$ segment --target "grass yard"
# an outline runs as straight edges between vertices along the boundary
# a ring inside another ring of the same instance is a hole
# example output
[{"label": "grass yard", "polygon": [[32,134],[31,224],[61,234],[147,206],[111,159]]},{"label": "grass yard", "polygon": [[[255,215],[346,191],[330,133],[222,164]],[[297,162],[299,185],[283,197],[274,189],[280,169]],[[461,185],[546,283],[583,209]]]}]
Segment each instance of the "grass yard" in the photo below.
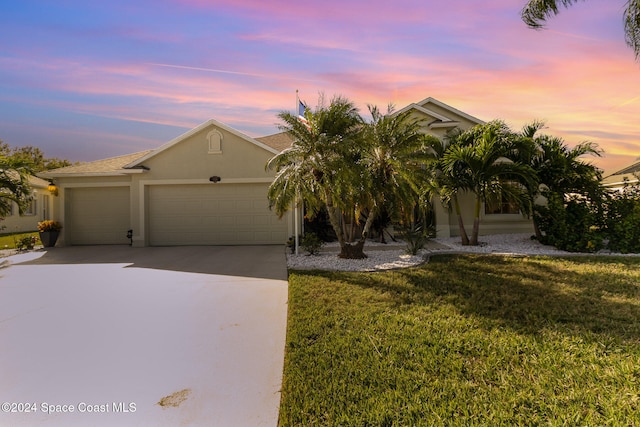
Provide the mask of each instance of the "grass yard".
[{"label": "grass yard", "polygon": [[521,258],[470,256],[438,256],[419,268],[380,273],[290,272],[288,331],[279,426],[640,426],[640,258],[571,257],[562,259],[541,257]]},{"label": "grass yard", "polygon": [[15,243],[24,237],[30,236],[34,236],[39,238],[39,234],[36,230],[35,232],[16,233],[0,235],[0,249],[15,249],[16,247]]}]

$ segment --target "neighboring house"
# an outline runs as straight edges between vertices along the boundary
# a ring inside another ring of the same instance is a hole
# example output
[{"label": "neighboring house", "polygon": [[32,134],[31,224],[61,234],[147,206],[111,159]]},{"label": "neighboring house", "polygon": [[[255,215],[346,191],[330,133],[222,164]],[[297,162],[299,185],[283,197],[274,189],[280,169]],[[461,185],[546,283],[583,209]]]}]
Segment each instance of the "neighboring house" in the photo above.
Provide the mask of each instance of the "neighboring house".
[{"label": "neighboring house", "polygon": [[134,246],[284,244],[293,229],[289,215],[281,219],[269,208],[267,189],[275,174],[265,168],[267,161],[280,151],[215,120],[210,120],[154,150],[62,168],[42,173],[43,177],[54,180],[60,194],[55,199],[55,218],[64,224],[58,245],[129,244],[127,233],[130,229]]},{"label": "neighboring house", "polygon": [[[410,104],[398,112],[409,111],[424,124],[423,130],[427,134],[442,138],[450,131],[457,129],[465,131],[484,122],[433,98],[429,97],[417,103]],[[534,233],[532,220],[522,215],[512,204],[504,203],[490,210],[488,206],[482,206],[481,215],[480,235],[520,233]],[[432,203],[434,209],[436,226],[436,237],[450,237],[459,236],[459,228],[456,214],[443,206],[440,200],[436,198]],[[464,223],[469,233],[473,225],[473,215],[475,199],[475,195],[465,194],[459,198]]]},{"label": "neighboring house", "polygon": [[[130,242],[127,233],[130,229],[133,246],[278,244],[283,244],[294,232],[292,214],[280,219],[268,208],[267,189],[276,172],[264,169],[268,159],[291,145],[291,140],[285,132],[255,139],[215,120],[210,120],[154,150],[86,163],[53,170],[39,174],[44,178],[52,179],[58,188],[58,196],[54,198],[54,219],[64,223],[58,245],[126,244]],[[432,98],[404,107],[425,121],[425,132],[440,137],[456,127],[464,130],[484,122]],[[481,234],[532,232],[532,224],[519,213],[504,212],[483,213]],[[457,236],[458,230],[456,218],[436,200],[435,206],[438,237]],[[470,195],[461,200],[463,208],[468,212],[465,222],[471,227],[473,199]]]},{"label": "neighboring house", "polygon": [[624,185],[625,181],[629,183],[638,183],[638,176],[640,176],[640,161],[639,161],[631,165],[604,178],[602,184],[606,187],[613,189],[620,188]]},{"label": "neighboring house", "polygon": [[34,176],[28,177],[29,183],[32,189],[32,198],[31,202],[26,208],[23,215],[19,215],[19,210],[17,204],[13,203],[10,213],[4,217],[4,220],[0,221],[0,233],[10,233],[36,231],[38,222],[49,219],[51,215],[51,200],[53,196],[49,193],[48,188],[49,182]]}]

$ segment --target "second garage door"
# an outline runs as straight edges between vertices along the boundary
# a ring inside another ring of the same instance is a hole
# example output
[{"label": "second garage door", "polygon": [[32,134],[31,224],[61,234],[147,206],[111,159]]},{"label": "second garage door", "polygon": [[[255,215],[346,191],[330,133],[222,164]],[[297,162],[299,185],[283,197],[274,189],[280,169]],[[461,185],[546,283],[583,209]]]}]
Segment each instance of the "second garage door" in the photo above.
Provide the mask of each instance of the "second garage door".
[{"label": "second garage door", "polygon": [[264,244],[283,244],[287,238],[287,225],[285,220],[280,220],[268,207],[267,192],[268,184],[209,184],[207,185],[160,185],[148,187],[148,221],[149,243],[153,246],[194,245],[241,245]]}]

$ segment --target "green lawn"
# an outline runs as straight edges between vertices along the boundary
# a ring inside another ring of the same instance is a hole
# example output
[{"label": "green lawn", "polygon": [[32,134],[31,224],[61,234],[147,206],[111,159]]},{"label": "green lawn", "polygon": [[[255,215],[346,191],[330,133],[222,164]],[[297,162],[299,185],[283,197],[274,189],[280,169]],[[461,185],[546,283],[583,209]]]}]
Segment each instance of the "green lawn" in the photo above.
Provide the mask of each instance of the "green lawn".
[{"label": "green lawn", "polygon": [[439,256],[419,268],[380,273],[291,272],[287,342],[280,419],[280,426],[511,426],[515,425],[612,426],[640,426],[640,258],[577,257],[573,258],[510,258],[486,256]]},{"label": "green lawn", "polygon": [[38,237],[39,233],[36,231],[34,232],[16,233],[0,235],[0,249],[15,249],[15,243],[21,239],[21,238],[29,236],[33,236]]}]

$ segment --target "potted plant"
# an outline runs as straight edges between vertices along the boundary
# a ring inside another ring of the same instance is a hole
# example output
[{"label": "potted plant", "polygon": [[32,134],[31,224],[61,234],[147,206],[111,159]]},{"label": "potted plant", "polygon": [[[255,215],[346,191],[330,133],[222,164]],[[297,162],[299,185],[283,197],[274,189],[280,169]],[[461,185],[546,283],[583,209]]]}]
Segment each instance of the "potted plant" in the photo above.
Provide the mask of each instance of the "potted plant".
[{"label": "potted plant", "polygon": [[38,228],[41,241],[44,247],[54,247],[57,240],[62,226],[58,221],[46,220],[38,223]]}]

